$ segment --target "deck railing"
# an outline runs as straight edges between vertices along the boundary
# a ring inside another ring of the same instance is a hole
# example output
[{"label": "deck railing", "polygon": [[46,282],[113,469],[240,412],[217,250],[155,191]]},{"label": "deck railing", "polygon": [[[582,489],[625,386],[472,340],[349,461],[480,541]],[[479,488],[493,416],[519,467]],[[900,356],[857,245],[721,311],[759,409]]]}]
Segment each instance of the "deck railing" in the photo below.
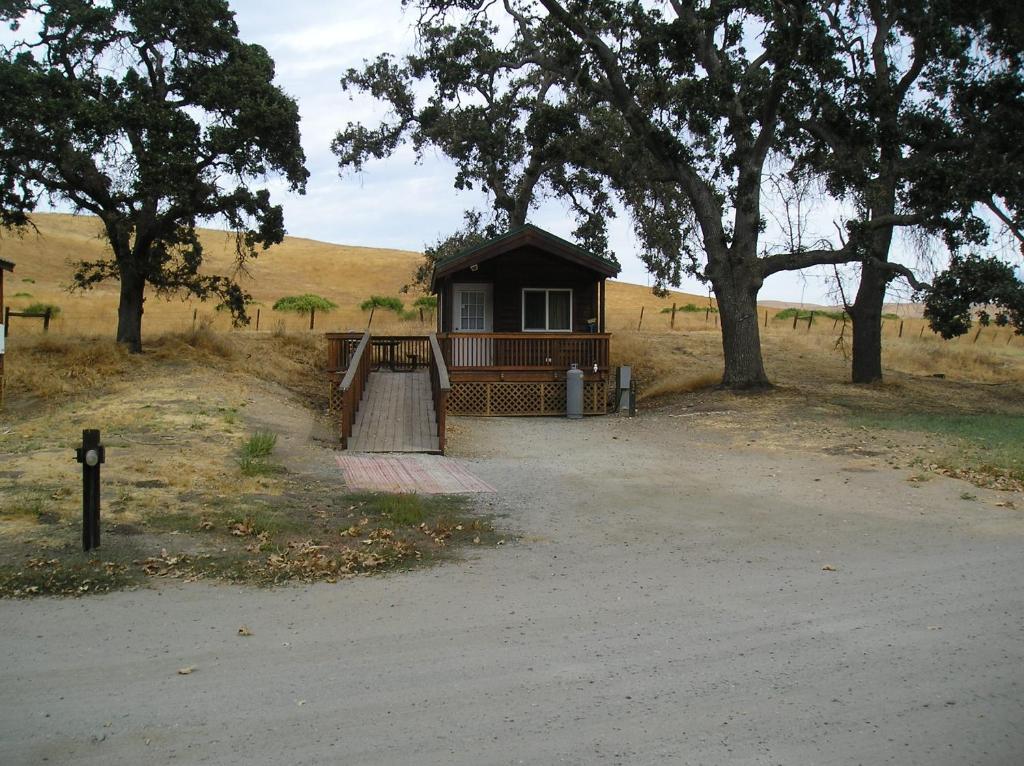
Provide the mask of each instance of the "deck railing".
[{"label": "deck railing", "polygon": [[327,373],[342,373],[348,369],[351,357],[365,333],[354,332],[334,333],[325,333],[327,344]]},{"label": "deck railing", "polygon": [[375,369],[410,370],[417,367],[427,367],[430,363],[430,350],[428,336],[375,335],[371,338],[372,356],[372,362]]},{"label": "deck railing", "polygon": [[[420,367],[424,368],[429,365],[430,348],[427,336],[372,335],[369,352],[371,365],[375,369],[409,370]],[[348,369],[353,352],[363,337],[363,333],[351,332],[343,333],[326,333],[327,347],[327,373],[341,373]]]},{"label": "deck railing", "polygon": [[371,369],[371,355],[368,350],[370,343],[370,334],[368,330],[362,336],[347,360],[347,370],[338,387],[340,398],[340,411],[339,416],[341,443],[343,449],[347,449],[357,412]]},{"label": "deck railing", "polygon": [[442,334],[438,338],[447,366],[453,370],[566,370],[574,364],[586,371],[596,365],[600,371],[608,370],[610,334],[586,333],[459,333]]},{"label": "deck railing", "polygon": [[432,333],[429,337],[428,342],[430,353],[430,363],[429,367],[437,431],[438,449],[441,454],[445,453],[446,420],[447,404],[448,398],[451,388],[448,371],[443,354],[436,335]]}]

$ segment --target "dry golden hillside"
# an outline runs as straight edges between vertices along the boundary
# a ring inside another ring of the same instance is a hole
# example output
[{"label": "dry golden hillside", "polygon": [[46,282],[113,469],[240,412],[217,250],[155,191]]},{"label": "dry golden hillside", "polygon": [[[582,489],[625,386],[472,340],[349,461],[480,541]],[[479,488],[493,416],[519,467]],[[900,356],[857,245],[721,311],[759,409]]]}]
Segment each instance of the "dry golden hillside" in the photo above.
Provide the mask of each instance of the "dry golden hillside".
[{"label": "dry golden hillside", "polygon": [[[281,296],[313,293],[321,295],[339,304],[340,310],[318,318],[317,329],[348,329],[364,325],[367,316],[357,306],[372,294],[398,295],[401,287],[409,281],[421,254],[409,251],[339,245],[288,236],[282,244],[264,251],[238,278],[243,287],[255,297],[264,328],[281,320],[298,327],[303,320],[274,314],[268,317],[269,307]],[[0,240],[0,256],[16,263],[16,272],[8,277],[7,297],[11,307],[20,308],[35,302],[54,303],[62,308],[62,323],[84,333],[114,331],[117,283],[111,282],[89,292],[67,293],[74,262],[106,257],[106,247],[97,218],[45,213],[34,217],[39,232],[16,238],[9,235]],[[706,306],[708,297],[676,292],[665,298],[656,298],[647,287],[612,281],[607,292],[609,323],[614,330],[636,325],[641,307],[645,308],[645,323],[663,324],[654,314],[673,303]],[[143,328],[144,334],[191,325],[194,309],[226,327],[226,318],[212,316],[212,305],[173,297],[166,300],[151,294],[147,301]],[[233,273],[233,237],[222,231],[203,229],[200,235],[208,258],[204,270],[210,273]],[[374,327],[396,324],[390,316],[376,317]]]},{"label": "dry golden hillside", "polygon": [[[368,316],[357,307],[372,294],[397,296],[401,287],[408,282],[421,255],[417,252],[338,245],[290,237],[262,254],[237,278],[256,300],[252,313],[260,312],[261,330],[308,330],[308,319],[269,310],[278,297],[312,292],[338,303],[339,310],[316,318],[316,331],[364,328]],[[714,379],[721,371],[721,350],[718,320],[708,296],[675,292],[656,298],[647,287],[611,281],[607,290],[607,326],[616,336],[612,349],[615,363],[629,363],[644,371],[649,391],[676,390]],[[39,231],[20,238],[0,238],[0,257],[16,262],[16,272],[7,275],[7,303],[16,310],[37,302],[57,304],[62,309],[52,331],[64,335],[114,335],[118,285],[112,282],[86,293],[67,291],[74,262],[104,257],[105,247],[96,218],[53,214],[35,216]],[[885,364],[890,370],[918,375],[940,374],[960,379],[994,382],[1024,378],[1024,340],[1007,329],[988,328],[948,343],[935,336],[920,318],[904,317],[884,322]],[[796,367],[807,368],[797,360],[813,361],[829,379],[846,379],[849,327],[818,313],[809,324],[807,319],[778,318],[779,304],[768,301],[759,308],[766,361],[773,380],[784,380]],[[205,325],[227,331],[230,321],[210,304],[149,294],[143,325],[144,340]],[[224,231],[204,230],[200,233],[208,255],[207,268],[213,273],[231,273],[233,240]],[[387,312],[378,312],[372,327],[379,332],[422,333],[434,325],[431,316],[404,322]],[[38,323],[15,319],[12,337],[39,333]],[[670,309],[674,303],[679,308],[673,325]],[[416,295],[403,296],[409,305]]]}]

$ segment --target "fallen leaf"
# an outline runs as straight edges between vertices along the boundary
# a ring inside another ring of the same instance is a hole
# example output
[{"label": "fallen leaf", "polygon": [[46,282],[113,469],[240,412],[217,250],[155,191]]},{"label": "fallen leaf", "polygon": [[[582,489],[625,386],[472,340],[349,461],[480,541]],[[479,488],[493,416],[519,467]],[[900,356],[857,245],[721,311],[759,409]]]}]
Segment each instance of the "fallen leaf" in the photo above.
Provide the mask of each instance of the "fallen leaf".
[{"label": "fallen leaf", "polygon": [[195,670],[194,666],[183,667],[178,669],[177,672],[180,675],[189,675]]},{"label": "fallen leaf", "polygon": [[246,637],[253,635],[250,629],[245,625],[243,625],[238,628],[238,635]]},{"label": "fallen leaf", "polygon": [[472,542],[475,544],[479,544],[481,541],[479,536],[475,537],[474,537]]},{"label": "fallen leaf", "polygon": [[837,569],[836,567],[830,564],[826,564],[826,565],[822,567],[822,571],[834,572],[838,570]]}]

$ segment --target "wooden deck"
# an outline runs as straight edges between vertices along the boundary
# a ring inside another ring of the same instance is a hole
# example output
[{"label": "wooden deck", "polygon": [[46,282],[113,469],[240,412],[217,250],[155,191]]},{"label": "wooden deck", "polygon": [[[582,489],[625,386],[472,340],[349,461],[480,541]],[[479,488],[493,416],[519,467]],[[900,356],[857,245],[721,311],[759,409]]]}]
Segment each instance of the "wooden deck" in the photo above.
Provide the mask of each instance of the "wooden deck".
[{"label": "wooden deck", "polygon": [[364,401],[359,406],[348,448],[358,452],[420,452],[435,453],[439,451],[429,373],[425,369],[411,372],[392,372],[380,371],[370,373]]}]

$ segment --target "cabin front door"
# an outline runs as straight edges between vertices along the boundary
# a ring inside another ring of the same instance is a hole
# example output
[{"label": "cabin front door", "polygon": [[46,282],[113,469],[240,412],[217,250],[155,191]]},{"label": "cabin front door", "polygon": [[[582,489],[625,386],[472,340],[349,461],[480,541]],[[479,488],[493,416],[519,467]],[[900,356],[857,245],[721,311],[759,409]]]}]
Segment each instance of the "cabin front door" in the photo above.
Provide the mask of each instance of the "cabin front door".
[{"label": "cabin front door", "polygon": [[[489,333],[493,331],[493,288],[491,284],[472,283],[453,285],[453,309],[452,326],[455,333]],[[487,367],[493,365],[493,338],[469,337],[453,338],[452,363],[453,367]]]}]

